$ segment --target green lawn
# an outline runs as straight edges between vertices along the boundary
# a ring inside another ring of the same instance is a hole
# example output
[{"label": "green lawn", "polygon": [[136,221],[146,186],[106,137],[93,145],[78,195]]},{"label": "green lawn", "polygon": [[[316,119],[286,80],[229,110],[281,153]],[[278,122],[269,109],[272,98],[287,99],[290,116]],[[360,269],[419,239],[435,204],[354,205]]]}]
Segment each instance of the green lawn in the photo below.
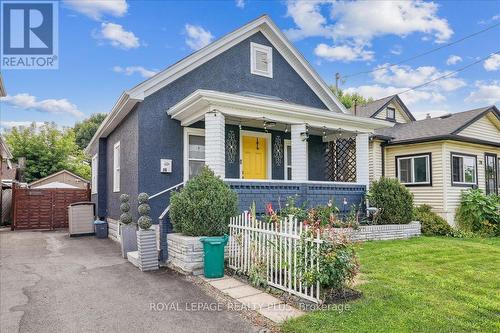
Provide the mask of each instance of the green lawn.
[{"label": "green lawn", "polygon": [[363,297],[349,303],[350,309],[341,313],[337,311],[316,311],[294,320],[286,322],[282,327],[285,332],[500,332],[500,239],[461,239],[430,237],[421,237],[409,240],[370,242],[360,245],[361,279],[367,282],[355,288],[363,292]]}]

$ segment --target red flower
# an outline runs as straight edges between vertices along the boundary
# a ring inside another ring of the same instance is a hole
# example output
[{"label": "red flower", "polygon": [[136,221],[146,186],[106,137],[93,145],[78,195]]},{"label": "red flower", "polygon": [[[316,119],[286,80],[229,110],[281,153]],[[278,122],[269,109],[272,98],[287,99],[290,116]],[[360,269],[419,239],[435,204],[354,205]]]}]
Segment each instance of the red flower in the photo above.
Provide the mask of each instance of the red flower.
[{"label": "red flower", "polygon": [[270,204],[269,202],[266,206],[265,211],[266,209],[266,214],[268,215],[272,215],[274,214],[274,210],[273,210],[271,202]]}]

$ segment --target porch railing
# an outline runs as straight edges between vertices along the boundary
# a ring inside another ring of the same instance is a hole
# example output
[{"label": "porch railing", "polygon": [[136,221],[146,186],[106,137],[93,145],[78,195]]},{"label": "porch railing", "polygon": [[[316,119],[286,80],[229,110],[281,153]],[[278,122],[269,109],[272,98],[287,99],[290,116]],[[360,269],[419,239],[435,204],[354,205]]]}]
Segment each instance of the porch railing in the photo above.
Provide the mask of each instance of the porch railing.
[{"label": "porch railing", "polygon": [[320,286],[319,282],[309,285],[305,285],[304,278],[307,271],[319,269],[318,257],[321,241],[319,232],[309,232],[308,226],[291,217],[283,219],[280,223],[268,223],[255,219],[247,212],[230,219],[229,228],[230,232],[229,251],[229,267],[245,275],[258,274],[269,285],[308,300],[316,303],[320,303]]}]

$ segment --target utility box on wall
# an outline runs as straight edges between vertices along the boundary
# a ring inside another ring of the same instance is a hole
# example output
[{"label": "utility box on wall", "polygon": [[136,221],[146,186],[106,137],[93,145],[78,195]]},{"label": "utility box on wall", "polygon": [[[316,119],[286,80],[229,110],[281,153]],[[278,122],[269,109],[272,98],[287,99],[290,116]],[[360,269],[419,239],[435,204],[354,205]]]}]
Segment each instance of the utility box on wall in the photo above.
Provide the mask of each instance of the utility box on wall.
[{"label": "utility box on wall", "polygon": [[171,173],[172,171],[172,160],[170,159],[161,159],[160,162],[160,172],[163,173]]}]

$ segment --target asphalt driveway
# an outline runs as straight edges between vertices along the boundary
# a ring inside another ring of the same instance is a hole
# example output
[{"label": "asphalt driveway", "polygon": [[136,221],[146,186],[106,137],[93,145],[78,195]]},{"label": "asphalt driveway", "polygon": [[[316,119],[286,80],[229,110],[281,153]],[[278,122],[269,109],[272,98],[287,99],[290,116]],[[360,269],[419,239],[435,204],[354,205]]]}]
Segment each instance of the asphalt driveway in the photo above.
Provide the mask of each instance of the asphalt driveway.
[{"label": "asphalt driveway", "polygon": [[182,276],[166,269],[144,274],[120,257],[119,245],[109,240],[102,240],[91,237],[70,238],[66,232],[14,232],[3,230],[0,234],[0,332],[208,332],[250,332],[258,330],[237,313],[219,309],[217,301]]}]

